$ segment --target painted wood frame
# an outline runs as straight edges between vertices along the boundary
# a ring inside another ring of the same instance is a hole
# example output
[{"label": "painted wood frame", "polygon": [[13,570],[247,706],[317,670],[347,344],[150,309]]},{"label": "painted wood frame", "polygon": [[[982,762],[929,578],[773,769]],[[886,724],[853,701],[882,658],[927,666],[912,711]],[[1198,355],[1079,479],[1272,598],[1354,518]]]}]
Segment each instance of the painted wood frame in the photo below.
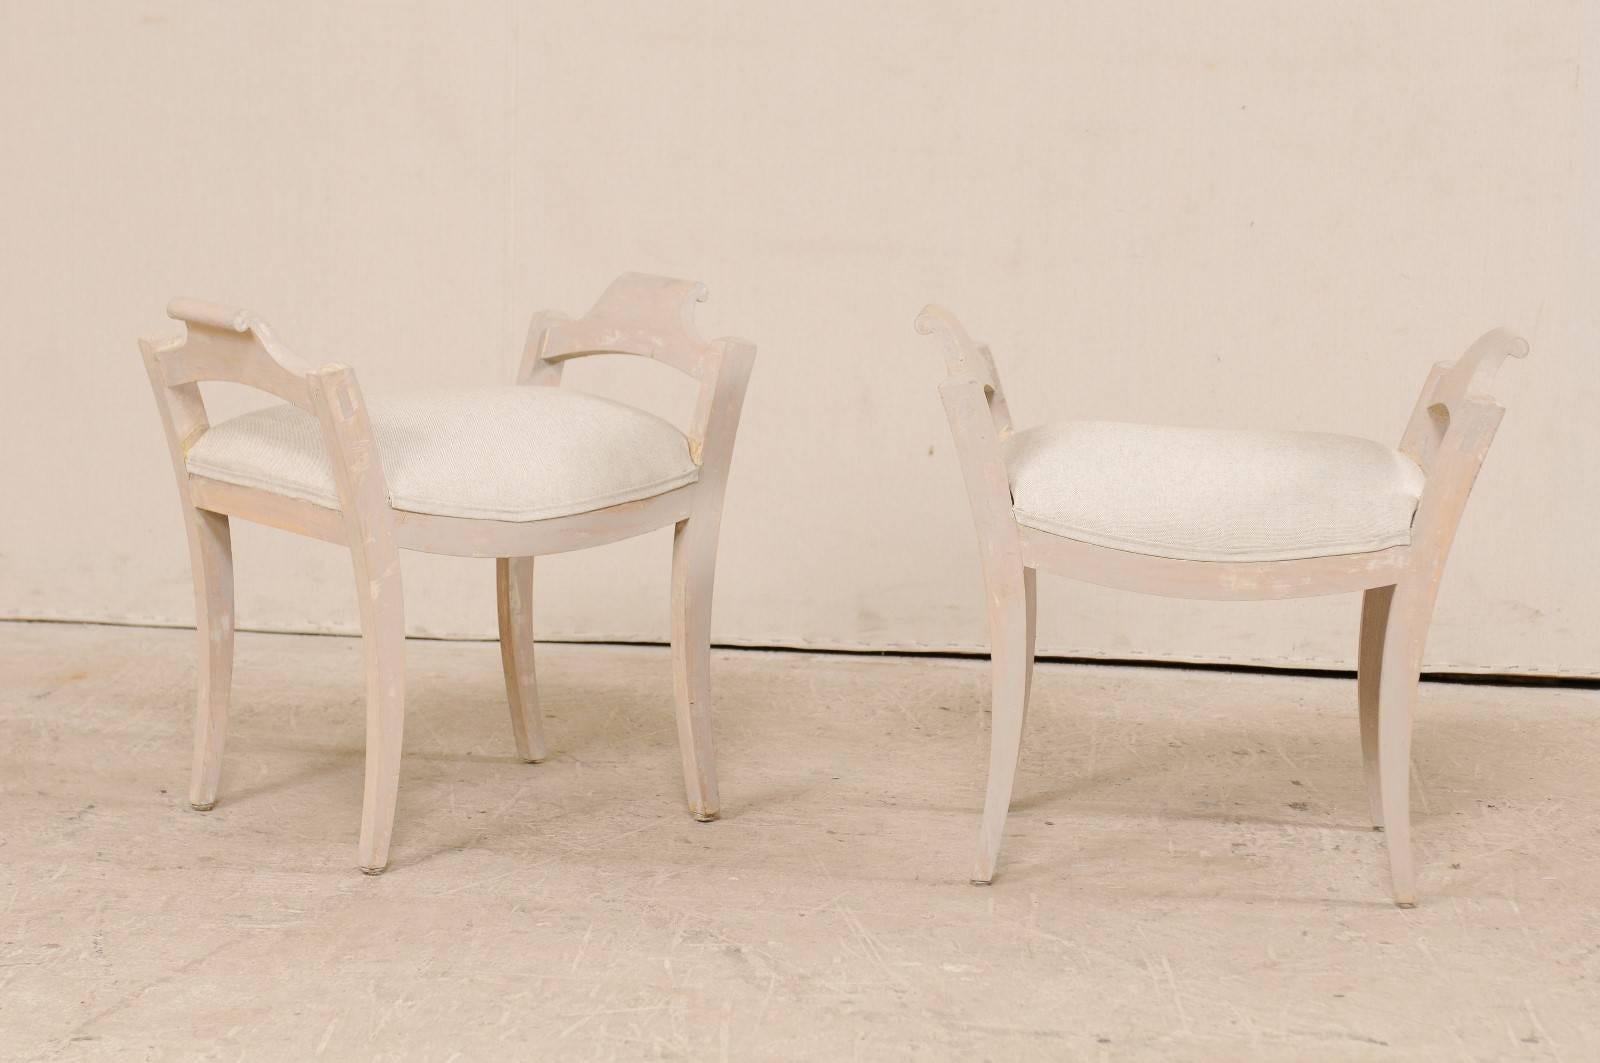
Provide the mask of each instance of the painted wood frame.
[{"label": "painted wood frame", "polygon": [[[698,476],[694,482],[645,499],[569,516],[524,522],[467,519],[393,509],[355,372],[341,364],[314,368],[293,356],[257,315],[192,299],[173,299],[167,314],[186,325],[184,335],[140,343],[173,463],[190,548],[200,652],[190,806],[209,811],[217,801],[232,676],[234,617],[230,518],[249,520],[350,548],[360,609],[368,690],[365,780],[358,866],[370,875],[387,868],[398,786],[404,717],[404,616],[398,552],[406,550],[495,559],[502,662],[516,748],[523,760],[536,763],[548,755],[538,704],[531,609],[535,556],[595,546],[673,525],[671,630],[676,711],[688,808],[697,821],[716,820],[720,807],[711,730],[709,635],[716,555],[727,476],[755,347],[741,338],[700,339],[692,324],[692,306],[708,297],[700,283],[629,273],[614,281],[585,316],[538,313],[530,326],[517,384],[557,387],[565,361],[594,354],[626,354],[659,360],[699,381],[699,393],[687,433]],[[269,393],[318,417],[337,485],[338,509],[192,474],[186,456],[210,426],[199,387],[205,381],[238,382]]]},{"label": "painted wood frame", "polygon": [[1362,591],[1358,683],[1360,737],[1373,828],[1385,832],[1395,903],[1413,908],[1417,898],[1410,835],[1409,776],[1412,723],[1422,656],[1440,578],[1471,489],[1504,412],[1488,390],[1504,358],[1527,356],[1527,342],[1501,329],[1486,333],[1455,363],[1438,363],[1428,377],[1401,439],[1400,450],[1419,464],[1426,477],[1408,545],[1364,553],[1267,562],[1223,562],[1170,559],[1099,546],[1021,526],[1015,519],[1003,444],[1014,429],[990,349],[972,339],[951,312],[931,305],[916,318],[917,332],[942,339],[948,374],[941,388],[976,527],[987,591],[991,639],[991,749],[987,788],[972,882],[988,885],[993,879],[1018,761],[1032,676],[1035,636],[1035,573],[1042,569],[1094,584],[1167,597],[1257,601]]}]

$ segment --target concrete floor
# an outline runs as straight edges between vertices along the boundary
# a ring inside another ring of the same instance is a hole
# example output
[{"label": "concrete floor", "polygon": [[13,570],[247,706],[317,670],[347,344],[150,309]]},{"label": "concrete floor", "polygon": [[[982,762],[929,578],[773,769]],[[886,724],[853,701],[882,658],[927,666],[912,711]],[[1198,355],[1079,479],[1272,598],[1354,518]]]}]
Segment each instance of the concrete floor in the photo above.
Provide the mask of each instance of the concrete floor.
[{"label": "concrete floor", "polygon": [[989,889],[966,885],[986,753],[982,662],[727,652],[714,659],[725,817],[705,826],[683,811],[665,650],[541,646],[551,761],[535,767],[515,761],[494,644],[411,642],[407,750],[391,871],[371,879],[354,870],[363,739],[359,643],[341,638],[241,635],[235,711],[219,806],[209,815],[186,810],[192,634],[180,631],[0,624],[0,1057],[7,1059],[1053,1059],[1600,1059],[1600,691],[1424,685],[1415,784],[1423,906],[1407,913],[1389,905],[1378,836],[1365,828],[1351,681],[1104,667],[1042,666],[999,880]]}]

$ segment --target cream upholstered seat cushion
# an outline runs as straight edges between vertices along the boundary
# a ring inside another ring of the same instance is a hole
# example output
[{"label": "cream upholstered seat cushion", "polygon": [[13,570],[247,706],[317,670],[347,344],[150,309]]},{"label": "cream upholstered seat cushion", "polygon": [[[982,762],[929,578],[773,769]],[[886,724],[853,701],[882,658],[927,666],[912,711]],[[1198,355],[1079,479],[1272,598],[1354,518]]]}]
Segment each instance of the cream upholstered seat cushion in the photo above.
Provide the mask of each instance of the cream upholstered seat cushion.
[{"label": "cream upholstered seat cushion", "polygon": [[1360,553],[1409,543],[1411,526],[1425,476],[1413,461],[1388,446],[1360,438],[1320,433],[1184,428],[1101,422],[1066,422],[1021,431],[1004,440],[1016,519],[1021,525],[1083,542],[1147,555],[1199,561],[1271,561]]},{"label": "cream upholstered seat cushion", "polygon": [[[684,435],[669,423],[646,412],[595,396],[556,387],[506,386],[371,398],[367,409],[393,507],[401,510],[445,516],[522,522],[565,516],[650,497],[695,481],[699,475]],[[282,404],[224,421],[203,434],[187,456],[190,473],[234,484],[266,490],[330,507],[340,505],[319,421],[301,409]]]}]

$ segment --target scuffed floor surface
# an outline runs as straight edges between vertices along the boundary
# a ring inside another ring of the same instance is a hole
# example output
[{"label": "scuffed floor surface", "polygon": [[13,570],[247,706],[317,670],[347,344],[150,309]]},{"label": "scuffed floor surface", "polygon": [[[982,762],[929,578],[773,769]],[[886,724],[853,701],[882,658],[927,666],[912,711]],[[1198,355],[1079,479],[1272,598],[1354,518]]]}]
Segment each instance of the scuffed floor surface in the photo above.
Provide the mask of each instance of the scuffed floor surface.
[{"label": "scuffed floor surface", "polygon": [[1352,681],[1176,671],[1042,665],[999,877],[991,889],[966,884],[987,751],[982,662],[725,652],[713,660],[725,818],[699,825],[684,812],[665,650],[540,646],[541,682],[553,759],[535,767],[515,761],[495,644],[410,642],[406,754],[391,871],[375,879],[355,871],[364,725],[359,643],[355,639],[243,635],[220,804],[208,815],[186,809],[193,634],[180,631],[0,624],[0,1057],[10,1060],[1037,1059],[1591,1060],[1600,1055],[1600,692],[1431,684],[1422,689],[1414,780],[1423,906],[1407,913],[1388,904],[1380,835],[1365,828]]}]

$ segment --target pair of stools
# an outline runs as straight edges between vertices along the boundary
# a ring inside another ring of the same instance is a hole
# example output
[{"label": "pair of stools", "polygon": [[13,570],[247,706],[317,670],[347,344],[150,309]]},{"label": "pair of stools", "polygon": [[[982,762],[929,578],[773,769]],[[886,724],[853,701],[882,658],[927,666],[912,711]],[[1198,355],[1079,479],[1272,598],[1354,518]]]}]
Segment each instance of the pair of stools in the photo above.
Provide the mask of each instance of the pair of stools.
[{"label": "pair of stools", "polygon": [[[533,319],[516,385],[366,401],[350,368],[299,362],[252,313],[179,298],[167,309],[186,334],[140,344],[169,443],[188,532],[201,654],[190,803],[198,811],[215,806],[230,695],[234,632],[230,518],[237,517],[348,546],[355,572],[366,660],[367,744],[359,867],[375,875],[387,866],[401,759],[405,678],[400,549],[495,559],[502,663],[518,755],[532,763],[546,756],[535,678],[531,603],[534,557],[610,542],[673,525],[671,640],[678,731],[689,810],[698,821],[715,820],[719,806],[710,724],[709,627],[718,530],[733,445],[755,348],[743,339],[700,340],[690,314],[707,293],[698,283],[627,273],[580,319],[544,312]],[[1503,413],[1487,386],[1503,358],[1527,354],[1523,340],[1497,330],[1430,374],[1397,450],[1363,439],[1317,433],[1229,431],[1070,421],[1014,432],[992,356],[941,308],[927,307],[916,328],[943,338],[949,374],[941,387],[982,548],[992,643],[992,734],[988,783],[973,882],[992,881],[1019,754],[1034,660],[1036,570],[1045,569],[1106,586],[1175,597],[1240,601],[1363,591],[1358,674],[1360,735],[1373,823],[1386,832],[1394,896],[1401,907],[1415,904],[1408,797],[1411,730],[1421,657],[1440,576],[1469,491]],[[686,434],[652,414],[559,386],[565,361],[597,353],[653,357],[699,381],[699,396]],[[198,387],[203,381],[237,382],[273,394],[284,403],[211,425]]]}]

